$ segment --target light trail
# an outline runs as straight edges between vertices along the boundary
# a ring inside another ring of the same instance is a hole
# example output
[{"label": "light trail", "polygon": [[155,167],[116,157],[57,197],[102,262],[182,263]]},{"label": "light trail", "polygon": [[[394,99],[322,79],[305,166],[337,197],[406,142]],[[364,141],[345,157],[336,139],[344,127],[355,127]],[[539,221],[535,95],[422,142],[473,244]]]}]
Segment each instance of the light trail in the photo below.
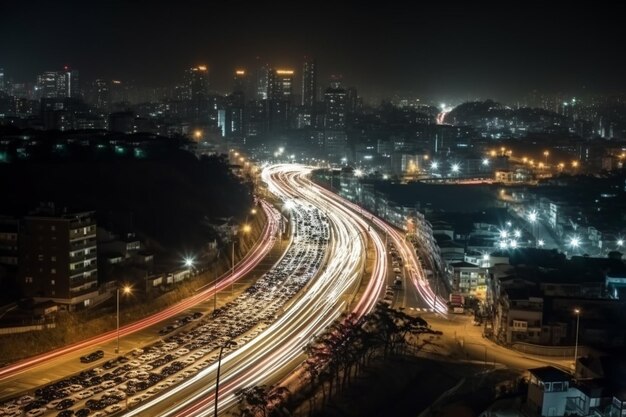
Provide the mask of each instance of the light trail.
[{"label": "light trail", "polygon": [[[300,165],[280,165],[267,168],[263,173],[263,178],[268,185],[269,190],[284,201],[291,201],[295,210],[311,206],[325,212],[331,229],[332,241],[328,248],[327,262],[316,278],[308,283],[301,295],[274,323],[242,348],[230,353],[223,358],[219,410],[222,411],[232,406],[236,400],[234,393],[238,388],[274,381],[280,376],[294,369],[303,359],[303,349],[312,338],[321,332],[344,312],[346,303],[342,298],[355,286],[359,284],[365,267],[364,253],[368,239],[372,241],[376,254],[373,260],[373,272],[354,311],[358,314],[365,314],[373,308],[382,292],[386,278],[387,260],[382,239],[354,209],[346,205],[344,200],[311,183],[306,177],[311,170]],[[216,364],[213,364],[190,379],[133,410],[127,411],[126,415],[152,415],[156,412],[164,416],[203,416],[212,414],[214,397]],[[297,234],[296,226],[291,229]]]}]

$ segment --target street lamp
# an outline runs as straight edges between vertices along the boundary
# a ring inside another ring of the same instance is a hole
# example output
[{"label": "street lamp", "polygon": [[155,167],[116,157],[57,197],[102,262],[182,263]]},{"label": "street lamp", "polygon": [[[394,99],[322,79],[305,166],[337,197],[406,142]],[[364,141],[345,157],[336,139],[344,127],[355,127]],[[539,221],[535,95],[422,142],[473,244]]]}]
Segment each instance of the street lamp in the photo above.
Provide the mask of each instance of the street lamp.
[{"label": "street lamp", "polygon": [[223,349],[232,346],[236,343],[230,340],[224,343],[220,348],[218,362],[217,374],[216,379],[215,397],[214,410],[214,417],[218,417],[218,404],[219,386],[220,380],[221,362],[223,351]]},{"label": "street lamp", "polygon": [[577,236],[573,236],[570,238],[569,245],[574,251],[581,245],[581,241],[579,237]]},{"label": "street lamp", "polygon": [[581,309],[577,308],[575,309],[574,310],[574,314],[575,312],[577,318],[576,323],[576,337],[575,342],[574,363],[574,373],[576,369],[576,364],[578,352],[579,329],[579,322]]},{"label": "street lamp", "polygon": [[184,265],[189,268],[191,268],[194,264],[194,259],[191,257],[186,257],[184,260]]},{"label": "street lamp", "polygon": [[[120,335],[120,290],[119,285],[116,291],[116,293],[117,316],[117,340],[115,352],[117,354],[119,353]],[[132,290],[130,286],[126,285],[122,288],[122,290],[123,294],[128,295],[126,294],[130,294]]]},{"label": "street lamp", "polygon": [[537,241],[537,245],[540,247],[543,247],[545,244],[544,240],[540,239]]},{"label": "street lamp", "polygon": [[536,210],[533,210],[529,213],[528,218],[528,219],[531,224],[533,236],[534,239],[536,239],[536,230],[535,226],[538,219],[538,214]]}]

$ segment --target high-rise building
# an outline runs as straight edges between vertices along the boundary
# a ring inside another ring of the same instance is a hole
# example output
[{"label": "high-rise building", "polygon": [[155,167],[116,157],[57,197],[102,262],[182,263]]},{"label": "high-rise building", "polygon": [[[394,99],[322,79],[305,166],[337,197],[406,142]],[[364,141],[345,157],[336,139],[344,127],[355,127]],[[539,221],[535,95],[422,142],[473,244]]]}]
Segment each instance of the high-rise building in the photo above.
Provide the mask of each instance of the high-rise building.
[{"label": "high-rise building", "polygon": [[37,77],[37,85],[36,87],[38,98],[80,98],[79,72],[77,70],[73,70],[66,66],[63,71],[47,71]]},{"label": "high-rise building", "polygon": [[55,212],[53,207],[46,207],[24,219],[20,232],[18,279],[24,294],[38,302],[51,300],[70,310],[88,306],[93,303],[98,294],[98,285],[96,239],[96,221],[94,212],[73,213],[73,214]]},{"label": "high-rise building", "polygon": [[262,65],[258,65],[256,70],[255,79],[255,94],[257,100],[265,100],[269,98],[268,95],[270,87],[271,67],[267,64]]},{"label": "high-rise building", "polygon": [[186,83],[188,90],[188,99],[194,101],[198,101],[206,99],[209,94],[209,72],[207,67],[203,65],[190,68],[186,73]]},{"label": "high-rise building", "polygon": [[302,81],[302,105],[308,110],[312,109],[317,100],[317,68],[316,61],[309,57],[305,57],[303,68]]},{"label": "high-rise building", "polygon": [[39,98],[52,98],[63,97],[62,92],[60,95],[59,86],[59,73],[55,71],[46,71],[37,77],[37,84],[36,88]]},{"label": "high-rise building", "polygon": [[5,85],[5,76],[4,69],[2,68],[0,68],[0,93],[3,93],[7,91],[7,89]]},{"label": "high-rise building", "polygon": [[79,98],[81,95],[79,79],[79,73],[77,70],[73,70],[67,66],[65,66],[63,71],[60,75],[59,80],[60,84],[59,89],[63,97],[75,98]]},{"label": "high-rise building", "polygon": [[289,69],[277,69],[270,72],[271,78],[269,98],[273,100],[280,100],[291,101],[293,94],[293,81],[294,71]]},{"label": "high-rise building", "polygon": [[96,79],[94,83],[94,98],[95,102],[94,103],[97,108],[104,111],[108,110],[110,108],[111,100],[111,96],[108,81],[103,79]]},{"label": "high-rise building", "polygon": [[244,69],[236,69],[234,75],[233,92],[241,92],[247,95],[249,86],[248,78],[247,73]]},{"label": "high-rise building", "polygon": [[189,101],[190,107],[189,116],[197,123],[202,123],[208,121],[210,112],[209,93],[209,72],[207,66],[201,65],[189,69],[186,73],[186,82],[185,82],[187,89],[185,99]]},{"label": "high-rise building", "polygon": [[346,122],[347,104],[348,94],[345,89],[331,87],[326,90],[324,94],[325,112],[324,127],[327,129],[344,129],[346,126]]}]

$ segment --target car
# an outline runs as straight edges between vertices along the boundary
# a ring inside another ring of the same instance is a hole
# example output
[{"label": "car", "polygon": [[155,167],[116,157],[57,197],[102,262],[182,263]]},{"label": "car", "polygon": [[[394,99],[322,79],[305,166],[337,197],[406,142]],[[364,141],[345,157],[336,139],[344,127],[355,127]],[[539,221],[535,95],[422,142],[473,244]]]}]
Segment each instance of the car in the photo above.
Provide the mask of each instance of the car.
[{"label": "car", "polygon": [[64,410],[57,414],[57,417],[71,417],[74,415],[74,411],[72,410]]},{"label": "car", "polygon": [[28,417],[37,417],[43,415],[47,410],[44,408],[37,408],[27,412],[26,415]]},{"label": "car", "polygon": [[103,356],[104,358],[104,353],[102,350],[98,350],[87,355],[83,356],[80,357],[80,361],[83,363],[89,363],[102,358]]},{"label": "car", "polygon": [[54,399],[48,403],[46,407],[49,409],[53,409],[63,400],[61,399]]},{"label": "car", "polygon": [[107,380],[103,382],[100,385],[102,388],[107,389],[114,387],[117,384],[113,381],[111,380]]},{"label": "car", "polygon": [[17,404],[22,405],[26,405],[30,403],[35,400],[35,398],[29,395],[24,395],[17,400]]},{"label": "car", "polygon": [[20,407],[16,404],[10,403],[11,404],[7,404],[2,408],[0,408],[0,410],[4,411],[6,413],[10,413],[18,411],[20,411]]},{"label": "car", "polygon": [[90,397],[94,395],[95,393],[92,391],[94,390],[86,389],[88,390],[81,391],[74,395],[74,398],[78,400],[82,400]]},{"label": "car", "polygon": [[114,404],[110,406],[104,409],[107,414],[113,414],[123,410],[123,407],[119,404]]},{"label": "car", "polygon": [[75,402],[74,400],[67,398],[60,401],[55,408],[58,410],[63,410],[72,406]]},{"label": "car", "polygon": [[91,411],[89,408],[84,408],[76,411],[75,416],[78,417],[86,417],[90,415]]}]

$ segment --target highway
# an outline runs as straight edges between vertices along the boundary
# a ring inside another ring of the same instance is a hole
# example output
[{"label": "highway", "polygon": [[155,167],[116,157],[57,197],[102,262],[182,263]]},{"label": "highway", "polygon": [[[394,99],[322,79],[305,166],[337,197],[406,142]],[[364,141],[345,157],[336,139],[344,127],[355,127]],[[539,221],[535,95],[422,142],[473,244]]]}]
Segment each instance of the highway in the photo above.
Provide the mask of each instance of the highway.
[{"label": "highway", "polygon": [[[293,236],[312,240],[311,236],[303,235],[300,222],[293,222],[300,210],[318,210],[325,215],[330,229],[330,237],[324,265],[306,285],[301,293],[285,307],[283,314],[265,330],[243,347],[224,356],[221,371],[219,411],[223,411],[233,406],[236,400],[234,393],[237,389],[253,385],[273,383],[284,377],[304,359],[303,348],[312,338],[340,316],[345,311],[346,301],[344,296],[356,285],[361,282],[365,261],[363,255],[368,241],[374,245],[377,256],[372,260],[374,264],[372,277],[368,279],[362,296],[352,310],[358,314],[365,314],[373,308],[380,296],[385,285],[387,265],[384,243],[379,234],[371,230],[365,220],[359,217],[353,208],[347,207],[342,199],[312,184],[306,177],[310,170],[300,165],[280,165],[264,169],[263,177],[271,192],[283,201],[291,214]],[[212,414],[217,364],[213,364],[192,378],[138,407],[127,411],[126,415],[202,416]]]}]

